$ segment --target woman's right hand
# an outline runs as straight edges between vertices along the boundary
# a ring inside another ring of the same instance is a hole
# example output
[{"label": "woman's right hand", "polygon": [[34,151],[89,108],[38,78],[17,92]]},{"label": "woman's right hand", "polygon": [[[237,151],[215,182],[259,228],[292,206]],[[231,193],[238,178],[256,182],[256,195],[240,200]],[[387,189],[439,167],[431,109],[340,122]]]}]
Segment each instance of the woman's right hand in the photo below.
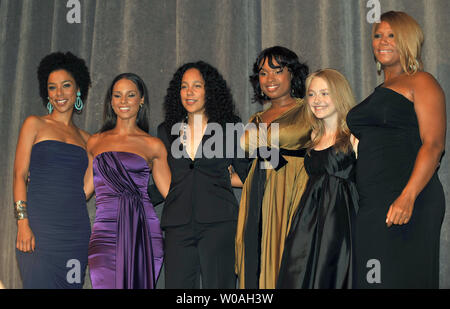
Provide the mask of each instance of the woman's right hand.
[{"label": "woman's right hand", "polygon": [[35,248],[35,237],[29,225],[28,219],[22,219],[17,221],[18,228],[16,246],[17,249],[23,252],[33,252]]},{"label": "woman's right hand", "polygon": [[[20,132],[17,144],[14,164],[13,177],[13,201],[27,201],[27,185],[30,177],[29,168],[32,148],[36,140],[37,134],[46,123],[39,116],[29,116],[24,122]],[[26,218],[24,219],[17,220],[17,233],[16,248],[21,251],[26,252],[32,252],[35,248],[35,237],[29,225],[29,220]]]}]

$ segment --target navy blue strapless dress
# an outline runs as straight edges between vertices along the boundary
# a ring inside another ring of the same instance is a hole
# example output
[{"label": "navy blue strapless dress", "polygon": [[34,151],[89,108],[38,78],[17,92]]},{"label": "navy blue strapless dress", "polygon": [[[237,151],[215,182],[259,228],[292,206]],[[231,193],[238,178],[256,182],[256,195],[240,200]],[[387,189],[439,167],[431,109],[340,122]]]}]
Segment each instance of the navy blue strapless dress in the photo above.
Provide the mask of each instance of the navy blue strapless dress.
[{"label": "navy blue strapless dress", "polygon": [[88,247],[91,229],[89,217],[86,205],[86,197],[83,189],[84,177],[88,164],[88,160],[86,152],[82,147],[53,140],[46,140],[35,144],[32,149],[29,168],[30,178],[27,191],[29,225],[35,236],[36,242],[35,251],[27,254],[16,249],[16,253],[24,288],[51,289],[83,288],[88,254]]}]

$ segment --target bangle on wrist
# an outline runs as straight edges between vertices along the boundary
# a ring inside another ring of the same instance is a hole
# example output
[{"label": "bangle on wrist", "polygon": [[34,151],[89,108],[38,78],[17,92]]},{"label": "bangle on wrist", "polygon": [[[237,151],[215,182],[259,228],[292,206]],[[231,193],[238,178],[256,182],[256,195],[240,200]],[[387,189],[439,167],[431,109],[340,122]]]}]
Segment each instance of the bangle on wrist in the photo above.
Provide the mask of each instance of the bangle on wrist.
[{"label": "bangle on wrist", "polygon": [[17,220],[21,220],[27,218],[27,207],[26,209],[27,202],[25,201],[19,200],[14,203],[14,213],[15,217]]}]

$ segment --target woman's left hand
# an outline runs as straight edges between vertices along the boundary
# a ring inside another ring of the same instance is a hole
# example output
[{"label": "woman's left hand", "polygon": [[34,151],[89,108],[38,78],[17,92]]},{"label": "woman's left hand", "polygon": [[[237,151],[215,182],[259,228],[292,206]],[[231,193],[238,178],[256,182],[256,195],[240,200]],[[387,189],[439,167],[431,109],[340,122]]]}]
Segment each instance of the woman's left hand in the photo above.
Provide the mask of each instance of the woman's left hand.
[{"label": "woman's left hand", "polygon": [[406,224],[410,221],[412,214],[414,206],[415,198],[414,198],[402,193],[391,205],[387,214],[386,221],[387,226],[389,227],[393,224],[398,225],[402,225]]}]

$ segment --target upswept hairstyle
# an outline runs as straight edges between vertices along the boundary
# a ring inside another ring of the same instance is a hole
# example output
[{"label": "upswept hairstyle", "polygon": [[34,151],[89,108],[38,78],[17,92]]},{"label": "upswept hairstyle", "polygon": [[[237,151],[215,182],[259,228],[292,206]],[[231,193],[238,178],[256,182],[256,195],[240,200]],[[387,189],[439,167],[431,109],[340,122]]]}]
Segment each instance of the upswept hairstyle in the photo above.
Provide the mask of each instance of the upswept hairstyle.
[{"label": "upswept hairstyle", "polygon": [[[292,76],[291,83],[291,96],[297,98],[303,98],[305,94],[305,80],[309,72],[309,68],[305,63],[301,63],[296,53],[284,47],[279,46],[275,46],[263,50],[258,56],[253,66],[253,73],[250,77],[250,81],[253,87],[254,92],[253,101],[264,105],[264,102],[271,99],[262,92],[259,81],[259,73],[266,60],[269,65],[272,69],[287,67]],[[281,66],[275,66],[272,60],[274,60]]]},{"label": "upswept hairstyle", "polygon": [[194,68],[200,72],[205,82],[205,115],[210,123],[214,122],[224,126],[228,123],[236,123],[241,121],[235,112],[235,107],[231,91],[228,87],[226,82],[218,70],[211,65],[202,61],[185,63],[175,72],[167,90],[167,93],[164,100],[165,122],[166,129],[170,132],[173,125],[180,122],[186,118],[187,113],[182,104],[180,94],[181,84],[184,73],[188,70]]},{"label": "upswept hairstyle", "polygon": [[[62,70],[66,71],[74,78],[77,87],[79,87],[82,101],[85,105],[91,83],[89,71],[83,59],[79,58],[70,52],[63,53],[61,52],[54,52],[44,57],[40,63],[37,70],[37,74],[39,85],[39,90],[42,101],[45,108],[47,107],[48,99],[48,79],[50,74],[55,71]],[[75,112],[79,113],[81,112],[74,108]]]},{"label": "upswept hairstyle", "polygon": [[[392,29],[400,56],[400,60],[403,71],[410,75],[423,70],[423,63],[421,59],[421,50],[424,40],[423,31],[417,21],[407,14],[399,11],[390,11],[382,14],[380,20],[388,23]],[[372,38],[373,38],[378,28],[379,24],[374,24],[372,28]]]},{"label": "upswept hairstyle", "polygon": [[[322,69],[310,74],[306,80],[307,96],[310,84],[314,78],[322,78],[327,83],[330,97],[336,108],[338,116],[337,125],[337,129],[334,147],[337,152],[341,152],[348,153],[352,146],[351,145],[350,138],[351,134],[346,122],[346,116],[350,109],[356,104],[353,92],[346,78],[339,72],[333,69]],[[323,121],[315,117],[309,106],[306,110],[306,118],[310,125],[311,125],[312,131],[316,133],[315,137],[307,144],[308,152],[316,146],[325,133],[325,127]]]},{"label": "upswept hairstyle", "polygon": [[112,95],[113,89],[115,85],[119,80],[126,79],[133,82],[136,86],[139,92],[140,98],[144,97],[143,105],[139,109],[136,120],[137,126],[145,132],[148,133],[149,131],[149,104],[148,93],[147,88],[143,80],[137,75],[133,73],[122,73],[115,77],[107,91],[104,102],[103,124],[99,132],[104,132],[112,129],[116,126],[117,120],[117,116],[112,107],[111,103],[112,99]]}]

